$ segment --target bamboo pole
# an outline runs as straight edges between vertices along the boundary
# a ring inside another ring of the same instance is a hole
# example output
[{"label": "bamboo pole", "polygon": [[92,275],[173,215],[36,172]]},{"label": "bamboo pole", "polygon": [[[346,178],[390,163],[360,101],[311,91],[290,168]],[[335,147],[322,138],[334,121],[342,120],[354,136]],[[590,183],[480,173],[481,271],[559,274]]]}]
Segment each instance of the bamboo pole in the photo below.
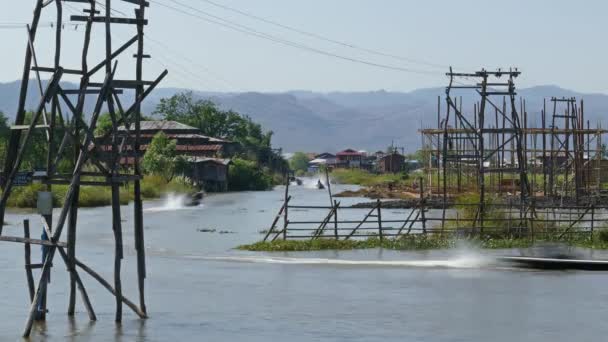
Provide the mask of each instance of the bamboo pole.
[{"label": "bamboo pole", "polygon": [[339,239],[338,234],[338,207],[339,205],[337,201],[335,200],[333,200],[335,209],[334,210],[334,235],[336,240],[338,240]]},{"label": "bamboo pole", "polygon": [[[141,194],[141,187],[140,180],[136,179],[134,183],[134,231],[135,245],[137,253],[138,286],[139,290],[140,306],[143,313],[147,313],[145,301],[145,280],[146,276],[145,253],[144,237],[143,216],[143,204]],[[138,83],[136,87],[136,98],[141,97],[144,93],[144,89],[142,84],[143,76],[144,42],[144,25],[143,20],[145,16],[146,2],[141,1],[139,7],[136,11],[136,16],[139,20],[137,26],[137,33],[138,41],[136,63],[136,79]],[[135,108],[135,137],[133,147],[135,162],[134,172],[136,176],[141,176],[142,172],[139,163],[140,137],[141,127],[140,128],[141,114],[141,105],[139,102]]]},{"label": "bamboo pole", "polygon": [[424,197],[424,191],[423,180],[424,179],[420,178],[420,212],[422,223],[423,229],[423,233],[425,234],[427,233],[426,229],[426,225],[425,210],[426,205]]},{"label": "bamboo pole", "polygon": [[75,261],[76,265],[87,273],[96,280],[113,295],[119,297],[126,306],[132,309],[133,312],[137,314],[140,318],[144,319],[148,316],[142,311],[132,302],[128,299],[122,295],[119,296],[115,290],[106,280],[85,264],[77,259]]},{"label": "bamboo pole", "polygon": [[290,176],[286,177],[286,184],[284,196],[284,200],[285,206],[284,210],[283,231],[283,240],[287,240],[287,231],[289,219],[288,218],[288,207],[287,203],[289,198],[289,187],[290,183],[289,181],[289,177]]},{"label": "bamboo pole", "polygon": [[382,223],[381,211],[381,207],[382,207],[381,203],[382,203],[380,199],[377,199],[377,213],[378,229],[379,237],[382,242],[383,238]]},{"label": "bamboo pole", "polygon": [[[25,265],[26,275],[28,286],[30,298],[30,302],[32,302],[34,298],[35,290],[34,280],[32,272],[31,261],[31,247],[29,242],[24,243],[25,261]],[[23,222],[24,232],[24,238],[30,240],[30,233],[29,220],[25,219]]]}]

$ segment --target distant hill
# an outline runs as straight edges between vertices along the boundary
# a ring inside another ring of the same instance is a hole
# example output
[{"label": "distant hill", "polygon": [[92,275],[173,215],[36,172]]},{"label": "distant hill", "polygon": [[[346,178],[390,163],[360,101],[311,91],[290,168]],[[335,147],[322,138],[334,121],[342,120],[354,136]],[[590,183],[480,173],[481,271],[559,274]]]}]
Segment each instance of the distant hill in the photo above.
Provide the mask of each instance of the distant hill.
[{"label": "distant hill", "polygon": [[[299,90],[280,93],[227,93],[192,91],[197,98],[208,99],[218,104],[222,109],[231,109],[248,115],[268,129],[275,131],[274,144],[286,151],[335,151],[349,147],[371,151],[386,148],[393,140],[396,146],[405,147],[406,151],[415,151],[420,145],[421,138],[416,131],[422,127],[436,127],[437,117],[437,96],[445,94],[445,88],[438,87],[405,92],[372,91],[368,92],[337,92],[323,93]],[[585,94],[549,85],[517,90],[525,100],[531,126],[539,121],[544,98],[574,96],[585,101],[585,118],[591,121],[592,126],[603,119],[608,111],[608,96],[603,94]],[[19,82],[0,83],[0,110],[12,118],[16,110],[19,91]],[[144,113],[151,114],[160,99],[187,90],[174,88],[158,88],[143,104]],[[34,108],[38,101],[38,90],[35,82],[30,82],[27,108]],[[461,92],[465,109],[470,110],[477,99],[471,92]],[[86,105],[87,114],[91,112],[94,104],[92,96]],[[77,88],[75,84],[65,83],[64,89]],[[445,103],[442,99],[441,106],[442,116],[445,110]],[[132,94],[122,94],[125,102]]]}]

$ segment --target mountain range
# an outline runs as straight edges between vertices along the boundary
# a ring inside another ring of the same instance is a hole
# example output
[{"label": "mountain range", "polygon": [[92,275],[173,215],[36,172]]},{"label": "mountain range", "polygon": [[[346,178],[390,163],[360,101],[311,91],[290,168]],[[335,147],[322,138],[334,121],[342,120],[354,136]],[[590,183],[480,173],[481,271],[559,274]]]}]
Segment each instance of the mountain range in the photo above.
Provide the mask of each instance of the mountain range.
[{"label": "mountain range", "polygon": [[[248,115],[266,129],[274,131],[273,144],[285,151],[332,152],[347,148],[364,149],[369,151],[382,150],[392,144],[411,152],[419,148],[421,139],[418,132],[420,128],[437,127],[437,110],[438,96],[445,95],[445,88],[437,87],[404,92],[377,91],[361,92],[331,92],[325,93],[299,90],[276,93],[249,92],[235,93],[209,92],[192,90],[195,98],[212,100],[222,109],[230,109]],[[584,100],[585,119],[590,121],[592,127],[600,123],[608,112],[608,95],[600,94],[581,93],[550,85],[518,89],[518,96],[525,99],[529,126],[540,126],[540,112],[543,106],[543,100],[552,97],[574,97]],[[17,108],[20,81],[0,84],[0,110],[12,119]],[[142,111],[149,116],[161,98],[169,97],[177,93],[191,90],[174,88],[158,88],[143,102]],[[474,91],[461,91],[454,94],[462,98],[464,111],[472,112],[473,104],[480,99]],[[38,85],[33,81],[29,83],[27,109],[35,108],[39,99]],[[91,113],[94,103],[93,96],[84,106],[87,113]],[[62,85],[64,89],[76,89],[78,85],[67,83]],[[441,116],[445,115],[445,101],[441,100]],[[124,103],[128,103],[129,94],[124,93]],[[552,107],[547,103],[548,112],[552,113]]]}]

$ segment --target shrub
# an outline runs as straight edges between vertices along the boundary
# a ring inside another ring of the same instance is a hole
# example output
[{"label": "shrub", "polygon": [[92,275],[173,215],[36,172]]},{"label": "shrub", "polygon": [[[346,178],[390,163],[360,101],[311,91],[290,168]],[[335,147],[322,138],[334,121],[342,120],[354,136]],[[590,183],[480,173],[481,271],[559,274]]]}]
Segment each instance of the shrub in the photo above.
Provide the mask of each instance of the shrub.
[{"label": "shrub", "polygon": [[160,197],[163,189],[166,183],[162,177],[158,175],[146,175],[141,183],[141,194],[143,198],[148,199],[156,198]]},{"label": "shrub", "polygon": [[608,229],[603,229],[599,231],[598,235],[598,239],[603,242],[608,242]]},{"label": "shrub", "polygon": [[331,172],[332,179],[341,184],[350,184],[366,186],[381,186],[391,184],[395,185],[402,184],[406,184],[409,177],[407,173],[404,172],[396,174],[386,173],[388,174],[375,174],[359,169],[337,169]]},{"label": "shrub", "polygon": [[168,181],[173,177],[178,162],[176,159],[176,148],[177,140],[170,140],[163,132],[159,132],[154,137],[150,143],[148,148],[142,160],[141,165],[146,172],[150,174],[160,175]]},{"label": "shrub", "polygon": [[273,183],[273,178],[261,169],[255,162],[238,158],[232,159],[232,164],[229,169],[228,182],[229,186],[229,190],[233,191],[260,190],[267,190],[271,188]]},{"label": "shrub", "polygon": [[8,200],[7,205],[11,207],[26,208],[36,208],[37,204],[37,193],[40,191],[45,191],[45,185],[38,183],[33,183],[25,186],[14,187]]},{"label": "shrub", "polygon": [[[480,203],[481,201],[479,193],[469,193],[458,196],[456,199],[456,208],[458,212],[459,219],[463,221],[460,226],[464,225],[466,227],[472,225],[475,219],[479,222],[478,212]],[[498,202],[498,197],[487,194],[484,200],[484,205],[483,226],[490,228],[503,229],[508,227],[507,216],[504,209],[493,205]],[[456,222],[452,222],[447,226],[453,226],[457,224]]]}]

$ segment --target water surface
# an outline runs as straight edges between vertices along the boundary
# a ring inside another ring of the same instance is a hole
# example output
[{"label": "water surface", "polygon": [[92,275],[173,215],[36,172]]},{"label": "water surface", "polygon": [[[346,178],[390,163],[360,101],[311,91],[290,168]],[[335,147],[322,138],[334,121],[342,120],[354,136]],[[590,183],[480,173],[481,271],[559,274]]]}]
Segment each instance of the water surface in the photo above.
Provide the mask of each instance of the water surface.
[{"label": "water surface", "polygon": [[[465,248],[450,251],[404,252],[383,250],[329,251],[302,253],[253,253],[233,250],[234,246],[259,240],[281,205],[285,187],[277,187],[274,191],[219,194],[207,197],[199,208],[182,208],[174,202],[157,201],[145,203],[145,226],[148,272],[146,294],[150,319],[141,321],[125,307],[123,324],[117,327],[114,323],[114,301],[108,292],[81,271],[99,320],[90,324],[79,297],[75,319],[69,319],[65,313],[67,306],[68,276],[60,259],[56,258],[49,292],[49,313],[46,324],[36,324],[32,340],[117,341],[345,341],[525,341],[602,340],[608,333],[607,274],[582,272],[539,272],[515,270],[493,263],[492,253],[515,253],[519,251],[478,252]],[[1,243],[0,248],[0,341],[18,341],[29,306],[23,263],[23,244]],[[80,210],[77,251],[80,259],[111,280],[114,252],[109,207]],[[126,251],[123,267],[124,294],[135,301],[137,297],[133,234],[132,206],[123,206]],[[327,193],[303,187],[292,187],[293,204],[329,205]],[[33,235],[40,234],[40,219],[35,215],[22,212],[10,212],[5,219],[13,225],[5,227],[5,234],[22,236],[21,220],[30,217]],[[290,211],[292,218],[321,219],[324,212]],[[394,210],[385,215],[397,217],[405,216],[405,211]],[[347,206],[362,199],[338,199]],[[347,215],[360,218],[365,214],[364,210]],[[39,258],[39,249],[34,247],[33,259]],[[336,193],[345,187],[333,186]],[[592,257],[607,257],[601,252]]]}]

